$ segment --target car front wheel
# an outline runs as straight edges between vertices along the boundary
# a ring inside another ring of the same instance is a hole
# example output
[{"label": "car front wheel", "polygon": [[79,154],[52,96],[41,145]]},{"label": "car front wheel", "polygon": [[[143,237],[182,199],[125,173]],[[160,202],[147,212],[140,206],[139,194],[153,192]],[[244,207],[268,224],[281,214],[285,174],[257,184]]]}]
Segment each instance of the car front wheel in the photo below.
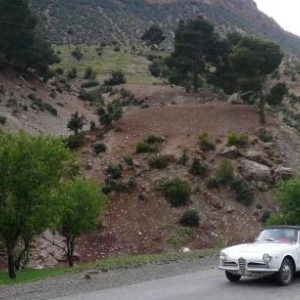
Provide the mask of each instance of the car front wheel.
[{"label": "car front wheel", "polygon": [[238,282],[240,280],[241,276],[241,275],[230,273],[232,272],[225,271],[225,274],[227,278],[230,282]]},{"label": "car front wheel", "polygon": [[280,269],[276,275],[276,280],[279,285],[286,286],[290,284],[293,279],[294,272],[293,267],[293,265],[290,259],[286,258],[283,261]]}]

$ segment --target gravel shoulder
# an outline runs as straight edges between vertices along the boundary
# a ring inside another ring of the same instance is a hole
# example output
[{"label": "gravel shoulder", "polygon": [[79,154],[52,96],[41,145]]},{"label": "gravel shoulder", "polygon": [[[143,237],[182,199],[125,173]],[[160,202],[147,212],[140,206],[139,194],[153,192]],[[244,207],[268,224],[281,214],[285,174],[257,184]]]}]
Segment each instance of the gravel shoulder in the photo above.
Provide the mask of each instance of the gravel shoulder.
[{"label": "gravel shoulder", "polygon": [[[97,291],[110,288],[123,286],[141,282],[173,276],[181,274],[195,272],[201,270],[216,268],[218,263],[218,258],[215,256],[209,256],[205,257],[200,257],[196,259],[181,260],[156,264],[151,264],[144,266],[130,269],[102,270],[95,269],[79,273],[70,274],[58,277],[51,278],[41,281],[33,282],[6,287],[0,286],[0,300],[40,300],[53,299],[65,296],[71,296],[79,293]],[[90,275],[90,279],[85,278],[88,273]]]}]

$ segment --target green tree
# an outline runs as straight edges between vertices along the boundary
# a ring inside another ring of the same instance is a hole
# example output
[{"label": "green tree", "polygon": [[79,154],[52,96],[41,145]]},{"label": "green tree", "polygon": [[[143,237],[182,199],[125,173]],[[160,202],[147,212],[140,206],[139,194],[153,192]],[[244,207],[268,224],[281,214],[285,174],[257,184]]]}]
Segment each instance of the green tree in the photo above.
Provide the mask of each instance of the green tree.
[{"label": "green tree", "polygon": [[265,82],[266,76],[276,70],[281,62],[283,55],[278,45],[272,42],[251,37],[243,37],[239,42],[236,47],[234,47],[232,52],[229,56],[229,60],[233,69],[238,74],[238,87],[244,92],[251,92],[259,96],[260,116],[260,123],[265,125],[265,96],[263,93],[262,89]]},{"label": "green tree", "polygon": [[287,88],[286,84],[281,82],[282,83],[278,83],[271,88],[270,92],[266,97],[267,102],[271,105],[278,105],[283,101],[284,97],[288,92],[288,88]]},{"label": "green tree", "polygon": [[284,182],[283,182],[278,185],[275,190],[275,201],[280,204],[280,209],[279,213],[271,214],[271,216],[266,223],[271,224],[279,224],[296,225],[300,225],[300,177],[299,175],[289,180]]},{"label": "green tree", "polygon": [[114,101],[114,102],[108,104],[106,108],[102,107],[99,108],[97,112],[99,117],[99,122],[107,128],[111,126],[113,121],[117,121],[118,120],[122,117],[123,113],[122,107],[118,101]]},{"label": "green tree", "polygon": [[84,116],[82,114],[80,117],[78,111],[74,112],[76,113],[71,114],[71,117],[69,121],[68,120],[67,128],[72,131],[74,131],[74,134],[78,134],[79,130],[81,130],[85,124],[86,122],[86,120]]},{"label": "green tree", "polygon": [[0,42],[0,50],[2,58],[7,62],[16,67],[24,70],[30,67],[35,69],[39,75],[43,76],[47,79],[50,75],[48,65],[59,62],[59,58],[54,53],[50,45],[36,35],[35,29],[37,22],[36,18],[32,14],[29,8],[27,0],[0,0],[1,21]]},{"label": "green tree", "polygon": [[17,134],[0,132],[0,239],[4,242],[7,254],[9,277],[12,279],[16,277],[16,248],[19,242],[24,241],[23,245],[28,246],[35,236],[42,233],[46,228],[51,226],[55,221],[56,212],[54,202],[54,198],[55,190],[58,186],[63,178],[71,177],[78,171],[74,166],[74,155],[65,147],[64,142],[60,139],[45,135],[33,136],[21,131]]},{"label": "green tree", "polygon": [[163,30],[157,25],[153,25],[148,28],[141,37],[141,41],[145,41],[146,45],[149,46],[160,45],[165,39],[166,38],[164,32],[163,34]]},{"label": "green tree", "polygon": [[170,69],[171,73],[169,79],[171,83],[183,85],[188,89],[192,86],[195,93],[201,85],[201,79],[199,76],[204,74],[205,70],[205,62],[209,60],[212,57],[211,52],[214,48],[217,38],[214,32],[214,26],[203,18],[200,15],[197,19],[181,20],[175,32],[174,43],[174,50],[171,55],[171,56],[166,59],[166,63]]},{"label": "green tree", "polygon": [[63,184],[58,191],[56,199],[60,208],[59,212],[60,218],[58,224],[58,230],[66,239],[66,250],[69,266],[73,267],[73,257],[75,246],[79,236],[83,233],[86,233],[92,231],[100,225],[100,215],[107,200],[105,195],[104,195],[100,186],[95,181],[84,179],[76,179],[76,180]]}]

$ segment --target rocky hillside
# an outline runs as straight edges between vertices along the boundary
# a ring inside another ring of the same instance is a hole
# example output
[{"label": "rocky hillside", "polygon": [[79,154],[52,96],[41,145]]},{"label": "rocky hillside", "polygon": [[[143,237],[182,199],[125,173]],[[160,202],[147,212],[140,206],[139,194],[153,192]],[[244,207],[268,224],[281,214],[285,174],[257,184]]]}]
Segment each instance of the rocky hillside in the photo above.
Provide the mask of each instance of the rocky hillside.
[{"label": "rocky hillside", "polygon": [[180,19],[194,17],[200,14],[204,15],[215,24],[218,31],[222,34],[237,30],[252,34],[275,41],[288,51],[300,56],[299,38],[283,30],[275,21],[259,11],[253,0],[124,0],[118,1],[96,0],[73,0],[72,3],[68,1],[38,0],[31,0],[32,6],[41,20],[40,27],[44,35],[50,38],[53,43],[89,43],[104,42],[132,45],[140,41],[140,36],[151,24],[156,23],[160,25],[168,35],[169,42]]}]

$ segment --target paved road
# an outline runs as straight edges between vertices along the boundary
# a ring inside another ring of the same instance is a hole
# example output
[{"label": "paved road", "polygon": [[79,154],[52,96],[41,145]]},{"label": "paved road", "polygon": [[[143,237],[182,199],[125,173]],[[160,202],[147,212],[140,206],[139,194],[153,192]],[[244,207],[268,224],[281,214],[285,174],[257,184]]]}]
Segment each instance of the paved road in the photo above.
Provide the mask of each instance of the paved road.
[{"label": "paved road", "polygon": [[74,295],[71,297],[56,298],[56,300],[119,300],[192,300],[215,300],[219,299],[224,300],[235,300],[239,299],[248,300],[278,300],[300,300],[300,277],[298,274],[291,285],[287,287],[280,287],[275,285],[272,278],[260,279],[243,279],[238,283],[231,283],[227,281],[223,272],[216,269],[210,269],[208,270],[201,270],[197,272],[144,282],[118,288],[107,289],[101,291]]}]

